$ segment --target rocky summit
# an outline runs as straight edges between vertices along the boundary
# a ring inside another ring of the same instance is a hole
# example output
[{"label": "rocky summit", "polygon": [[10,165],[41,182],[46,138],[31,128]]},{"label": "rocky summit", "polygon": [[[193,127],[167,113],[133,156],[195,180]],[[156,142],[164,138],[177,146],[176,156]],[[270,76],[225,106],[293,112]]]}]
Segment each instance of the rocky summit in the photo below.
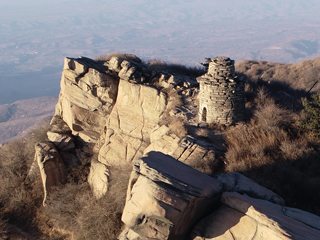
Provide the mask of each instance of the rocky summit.
[{"label": "rocky summit", "polygon": [[[65,184],[72,169],[78,166],[91,166],[88,180],[93,195],[98,200],[107,194],[114,167],[124,166],[128,164],[132,166],[122,218],[124,225],[122,233],[118,236],[118,240],[159,239],[163,240],[260,239],[320,239],[320,217],[303,211],[286,206],[283,198],[239,173],[219,174],[224,163],[222,156],[227,152],[222,140],[224,132],[218,129],[212,131],[213,136],[208,140],[208,128],[211,123],[233,125],[244,119],[244,88],[245,79],[235,76],[234,61],[229,58],[221,57],[210,60],[208,73],[204,72],[197,77],[179,73],[172,68],[164,69],[143,63],[137,56],[114,56],[106,60],[97,61],[83,57],[65,59],[61,82],[61,90],[50,129],[47,133],[49,141],[41,142],[36,145],[35,159],[28,175],[29,180],[33,178],[36,166],[40,168],[44,191],[44,206],[54,187]],[[217,174],[209,176],[205,173],[208,167]]]}]

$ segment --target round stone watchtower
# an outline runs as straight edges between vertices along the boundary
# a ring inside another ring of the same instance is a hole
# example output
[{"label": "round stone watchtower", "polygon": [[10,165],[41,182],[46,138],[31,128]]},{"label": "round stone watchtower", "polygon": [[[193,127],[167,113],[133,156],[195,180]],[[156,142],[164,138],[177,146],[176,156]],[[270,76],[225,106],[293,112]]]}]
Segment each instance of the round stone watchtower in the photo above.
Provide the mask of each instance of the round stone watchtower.
[{"label": "round stone watchtower", "polygon": [[206,74],[197,78],[200,85],[200,91],[198,96],[199,100],[199,122],[224,124],[225,125],[231,125],[244,119],[245,99],[244,83],[242,80],[238,79],[235,73],[234,61],[227,57],[217,57],[210,60],[208,71]]}]

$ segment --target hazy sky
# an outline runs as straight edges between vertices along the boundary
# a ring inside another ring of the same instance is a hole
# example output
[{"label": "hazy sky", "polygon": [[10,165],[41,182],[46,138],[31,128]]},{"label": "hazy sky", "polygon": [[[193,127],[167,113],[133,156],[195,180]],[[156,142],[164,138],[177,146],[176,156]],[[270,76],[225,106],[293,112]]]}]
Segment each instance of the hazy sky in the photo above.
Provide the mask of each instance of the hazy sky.
[{"label": "hazy sky", "polygon": [[316,0],[245,0],[211,1],[197,0],[134,0],[110,1],[102,0],[12,0],[0,2],[0,83],[4,86],[0,90],[0,103],[43,95],[57,95],[64,57],[77,57],[81,55],[93,58],[101,54],[116,51],[132,53],[144,59],[159,58],[168,61],[192,65],[196,65],[206,57],[214,57],[220,55],[229,56],[237,61],[244,59],[256,59],[289,63],[319,57],[320,1]]}]

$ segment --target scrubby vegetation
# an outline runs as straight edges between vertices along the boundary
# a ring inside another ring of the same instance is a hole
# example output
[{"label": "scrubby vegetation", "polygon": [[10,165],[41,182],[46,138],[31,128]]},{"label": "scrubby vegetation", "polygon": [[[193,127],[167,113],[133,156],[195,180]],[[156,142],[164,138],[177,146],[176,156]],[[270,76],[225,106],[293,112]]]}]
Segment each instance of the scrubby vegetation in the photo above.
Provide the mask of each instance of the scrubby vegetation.
[{"label": "scrubby vegetation", "polygon": [[47,205],[43,210],[43,212],[48,218],[47,223],[55,229],[57,235],[69,239],[111,239],[116,237],[120,234],[122,225],[121,221],[121,217],[124,206],[128,181],[132,167],[128,165],[129,166],[113,167],[110,171],[112,172],[110,182],[110,187],[106,195],[97,201],[92,194],[88,182],[78,182],[78,183],[71,181],[64,186],[55,190],[53,194],[51,195]]},{"label": "scrubby vegetation", "polygon": [[318,93],[311,96],[312,100],[307,100],[309,99],[305,98],[302,99],[302,103],[304,107],[303,112],[302,110],[303,117],[299,122],[301,126],[310,130],[313,135],[314,138],[319,139],[320,137],[320,93]]},{"label": "scrubby vegetation", "polygon": [[[265,83],[264,81],[259,80],[255,82],[250,81],[246,88],[247,100],[246,106],[247,114],[246,122],[241,123],[226,130],[226,144],[228,149],[225,155],[225,172],[231,172],[238,171],[262,185],[275,192],[284,198],[288,206],[295,207],[320,215],[320,204],[318,200],[320,196],[320,192],[316,190],[320,188],[320,163],[319,159],[320,155],[320,142],[311,137],[313,132],[301,127],[301,121],[311,127],[311,122],[306,120],[301,114],[301,110],[305,107],[303,112],[311,117],[308,113],[307,103],[312,104],[305,99],[301,101],[300,97],[309,95],[306,91],[292,89],[287,85],[279,83]],[[278,98],[277,92],[282,91],[290,96],[290,101],[288,102]]]},{"label": "scrubby vegetation", "polygon": [[37,130],[33,132],[26,138],[12,142],[3,146],[0,151],[0,164],[1,168],[0,175],[0,209],[3,222],[1,222],[1,227],[7,229],[7,233],[2,234],[12,237],[9,239],[23,239],[18,237],[23,236],[28,234],[28,231],[35,233],[38,227],[34,222],[37,217],[38,208],[41,208],[43,193],[41,179],[39,173],[32,182],[27,179],[28,172],[32,164],[34,157],[34,145],[38,142],[46,139],[46,133],[48,129],[48,124],[44,124]]}]

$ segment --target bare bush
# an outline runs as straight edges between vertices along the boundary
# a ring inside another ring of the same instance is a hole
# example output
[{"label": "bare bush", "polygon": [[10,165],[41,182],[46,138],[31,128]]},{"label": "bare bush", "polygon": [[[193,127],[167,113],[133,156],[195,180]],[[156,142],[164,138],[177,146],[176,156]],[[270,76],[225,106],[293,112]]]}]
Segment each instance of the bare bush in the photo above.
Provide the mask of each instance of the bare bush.
[{"label": "bare bush", "polygon": [[209,130],[206,128],[198,128],[196,132],[196,135],[201,138],[208,138],[209,134]]},{"label": "bare bush", "polygon": [[166,124],[169,128],[171,133],[172,133],[181,138],[186,137],[184,136],[188,133],[187,132],[186,128],[184,124],[178,117],[173,116],[166,118],[166,121],[165,126]]},{"label": "bare bush", "polygon": [[251,123],[250,125],[241,124],[227,131],[226,142],[227,140],[228,150],[225,155],[227,164],[226,169],[227,172],[242,171],[253,168],[272,163],[279,160],[278,151],[281,142],[288,138],[287,134],[283,130],[279,129],[276,131],[268,131],[256,126]]},{"label": "bare bush", "polygon": [[280,149],[282,153],[284,159],[293,161],[294,160],[301,158],[303,158],[312,153],[313,153],[314,150],[310,147],[308,141],[305,139],[301,138],[299,139],[291,140],[287,139],[281,143]]},{"label": "bare bush", "polygon": [[284,129],[294,123],[293,113],[285,109],[283,109],[278,106],[273,102],[269,102],[260,107],[255,111],[254,115],[256,118],[258,123],[263,129],[273,131],[277,129],[278,128]]}]

